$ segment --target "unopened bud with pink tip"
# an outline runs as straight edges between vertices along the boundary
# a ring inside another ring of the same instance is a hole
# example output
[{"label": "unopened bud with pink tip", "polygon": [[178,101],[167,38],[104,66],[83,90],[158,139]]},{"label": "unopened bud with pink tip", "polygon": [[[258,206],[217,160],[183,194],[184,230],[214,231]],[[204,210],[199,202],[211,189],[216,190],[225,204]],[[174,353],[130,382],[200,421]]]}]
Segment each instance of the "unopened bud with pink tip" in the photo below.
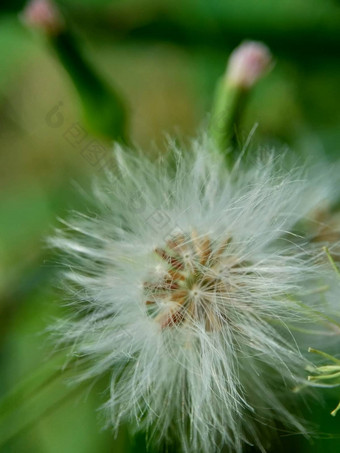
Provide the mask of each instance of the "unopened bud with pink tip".
[{"label": "unopened bud with pink tip", "polygon": [[247,41],[238,46],[231,54],[227,68],[226,77],[229,84],[242,89],[249,89],[265,74],[269,71],[272,66],[272,56],[267,46],[260,42],[251,41]]},{"label": "unopened bud with pink tip", "polygon": [[50,0],[30,0],[21,14],[21,18],[26,25],[39,29],[46,33],[49,37],[57,34],[62,30],[64,26],[64,22],[62,17],[56,5]]}]

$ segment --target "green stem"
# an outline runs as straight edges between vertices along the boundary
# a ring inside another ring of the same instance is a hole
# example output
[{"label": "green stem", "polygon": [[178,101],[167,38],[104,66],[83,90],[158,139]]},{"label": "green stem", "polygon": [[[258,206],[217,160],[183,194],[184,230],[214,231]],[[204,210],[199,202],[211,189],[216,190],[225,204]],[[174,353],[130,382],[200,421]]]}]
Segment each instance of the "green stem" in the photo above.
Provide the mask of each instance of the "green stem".
[{"label": "green stem", "polygon": [[337,413],[340,409],[340,401],[337,406],[331,413],[332,416],[336,416]]},{"label": "green stem", "polygon": [[210,124],[210,135],[218,150],[226,155],[227,162],[231,164],[232,158],[232,150],[233,140],[235,136],[235,127],[238,122],[241,112],[245,102],[246,95],[246,91],[238,87],[232,85],[227,81],[224,75],[218,82],[216,88],[213,105]]},{"label": "green stem", "polygon": [[340,377],[340,372],[335,373],[321,375],[313,376],[308,376],[308,380],[311,381],[318,381],[335,379],[339,377]]},{"label": "green stem", "polygon": [[117,92],[104,81],[100,77],[89,62],[82,53],[75,39],[69,31],[65,30],[55,36],[50,37],[50,42],[61,63],[70,77],[79,95],[83,108],[86,125],[90,131],[104,138],[118,140],[116,141],[127,142],[127,116],[123,102]]},{"label": "green stem", "polygon": [[310,347],[308,350],[308,352],[320,355],[321,356],[324,358],[328,359],[333,362],[339,365],[340,365],[340,360],[336,358],[331,355],[324,352]]}]

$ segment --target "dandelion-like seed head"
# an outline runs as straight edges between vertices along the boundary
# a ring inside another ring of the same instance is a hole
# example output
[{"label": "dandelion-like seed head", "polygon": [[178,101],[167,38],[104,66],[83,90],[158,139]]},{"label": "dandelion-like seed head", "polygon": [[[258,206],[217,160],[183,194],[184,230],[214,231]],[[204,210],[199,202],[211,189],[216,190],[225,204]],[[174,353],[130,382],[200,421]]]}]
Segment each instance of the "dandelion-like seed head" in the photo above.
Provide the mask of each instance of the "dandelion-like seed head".
[{"label": "dandelion-like seed head", "polygon": [[185,154],[172,146],[169,161],[151,162],[144,156],[132,156],[120,148],[116,148],[117,164],[115,175],[108,172],[106,184],[95,187],[95,203],[89,215],[76,215],[51,242],[68,255],[65,276],[70,296],[70,317],[55,327],[62,342],[73,344],[72,352],[86,359],[87,366],[78,379],[86,379],[109,372],[111,376],[110,395],[105,407],[109,422],[117,429],[121,420],[134,421],[137,430],[147,430],[153,440],[175,442],[183,452],[214,452],[224,445],[240,453],[245,443],[255,444],[264,451],[264,428],[279,423],[292,430],[304,432],[304,427],[290,410],[294,387],[304,382],[304,358],[301,352],[310,342],[293,332],[296,325],[313,334],[316,315],[324,310],[317,291],[324,274],[319,248],[294,229],[309,212],[318,208],[325,198],[324,184],[308,178],[301,170],[283,172],[271,155],[249,167],[240,163],[232,170],[226,169],[222,158],[214,152],[208,139],[193,143],[193,150]]}]

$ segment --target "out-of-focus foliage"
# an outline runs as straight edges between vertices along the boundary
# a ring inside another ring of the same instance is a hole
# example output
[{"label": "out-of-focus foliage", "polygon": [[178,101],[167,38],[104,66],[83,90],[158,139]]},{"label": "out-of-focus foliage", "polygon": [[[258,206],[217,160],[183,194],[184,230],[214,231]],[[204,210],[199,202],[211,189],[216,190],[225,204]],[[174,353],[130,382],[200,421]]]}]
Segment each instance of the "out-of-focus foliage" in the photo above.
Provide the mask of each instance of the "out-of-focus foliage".
[{"label": "out-of-focus foliage", "polygon": [[[260,82],[250,97],[242,122],[237,133],[240,144],[244,143],[255,122],[259,123],[253,142],[275,144],[279,148],[287,144],[299,152],[309,154],[324,152],[333,160],[338,156],[340,133],[340,62],[338,56],[340,45],[340,10],[338,2],[329,0],[241,0],[235,1],[201,0],[59,0],[59,4],[73,25],[80,42],[100,73],[124,95],[129,103],[133,141],[151,154],[163,144],[164,132],[184,137],[194,135],[207,121],[216,80],[224,70],[227,57],[232,48],[244,39],[264,40],[277,59],[273,71]],[[107,163],[111,155],[106,145],[90,135],[81,123],[77,98],[70,82],[41,37],[30,34],[19,22],[17,14],[25,3],[20,0],[4,0],[0,7],[0,365],[0,395],[5,394],[25,377],[45,363],[52,348],[43,331],[59,309],[59,293],[50,289],[56,282],[58,262],[44,247],[44,240],[56,224],[56,216],[63,217],[69,209],[78,208],[81,202],[74,181],[86,189],[94,175],[99,175],[104,161],[97,162],[85,150],[100,149]],[[44,413],[44,407],[50,398],[58,400],[66,387],[57,382],[15,417],[35,422],[1,446],[0,451],[18,453],[72,453],[143,451],[143,440],[138,447],[129,445],[127,433],[123,428],[115,441],[110,432],[102,432],[100,419],[96,410],[104,400],[101,383],[64,401],[53,411]],[[329,416],[329,409],[336,406],[339,396],[335,390],[327,393],[329,401],[321,408],[318,403],[305,410],[305,418],[321,424],[321,435],[311,444],[301,438],[285,437],[285,448],[303,452],[339,452],[339,418]],[[0,434],[10,436],[8,425],[2,425]]]}]

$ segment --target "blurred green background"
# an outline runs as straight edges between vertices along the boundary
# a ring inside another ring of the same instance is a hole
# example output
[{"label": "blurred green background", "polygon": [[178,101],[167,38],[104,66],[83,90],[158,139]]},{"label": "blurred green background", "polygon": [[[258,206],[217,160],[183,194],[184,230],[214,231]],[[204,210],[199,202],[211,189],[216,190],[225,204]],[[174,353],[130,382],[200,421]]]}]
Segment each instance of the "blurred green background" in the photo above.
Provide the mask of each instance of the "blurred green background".
[{"label": "blurred green background", "polygon": [[[259,82],[251,95],[237,133],[240,144],[244,143],[255,122],[259,124],[253,143],[263,146],[288,146],[299,152],[310,154],[325,152],[331,160],[337,158],[340,140],[340,2],[328,0],[181,0],[64,0],[57,3],[63,7],[84,50],[99,72],[123,94],[128,103],[133,142],[151,154],[164,146],[165,132],[184,138],[193,136],[206,124],[216,80],[223,72],[230,51],[244,39],[263,40],[272,50],[276,63],[272,72]],[[77,96],[70,81],[44,40],[23,27],[17,16],[25,1],[1,1],[0,12],[0,366],[0,395],[5,395],[28,375],[47,365],[52,347],[45,330],[60,309],[61,292],[55,290],[58,262],[45,247],[45,239],[57,224],[57,217],[65,217],[70,209],[81,209],[82,202],[74,185],[79,184],[85,188],[90,185],[93,175],[99,175],[102,169],[82,154],[82,147],[75,138],[75,132],[84,133],[84,142],[107,146],[86,132],[81,122]],[[102,382],[83,392],[67,388],[58,382],[44,388],[45,394],[29,395],[26,406],[15,409],[20,401],[25,401],[25,391],[13,396],[13,419],[0,412],[0,451],[20,453],[76,453],[144,451],[143,440],[138,439],[133,446],[124,427],[115,440],[109,431],[102,431],[98,407],[105,401]],[[307,419],[316,424],[321,423],[320,435],[311,442],[296,436],[284,436],[283,449],[302,452],[336,452],[340,450],[340,416],[332,418],[328,412],[337,405],[337,393],[328,392],[328,401],[322,406],[316,400],[303,410]],[[276,445],[273,451],[281,451]]]}]

